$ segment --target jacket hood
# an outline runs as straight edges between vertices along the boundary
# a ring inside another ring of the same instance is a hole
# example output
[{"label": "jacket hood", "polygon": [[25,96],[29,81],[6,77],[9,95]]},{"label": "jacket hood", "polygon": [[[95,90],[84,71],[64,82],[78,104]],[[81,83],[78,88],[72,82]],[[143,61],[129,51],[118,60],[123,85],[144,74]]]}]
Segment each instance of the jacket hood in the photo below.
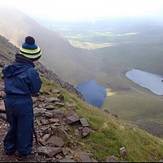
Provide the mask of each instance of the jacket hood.
[{"label": "jacket hood", "polygon": [[2,73],[3,73],[5,77],[11,77],[11,76],[19,74],[25,71],[29,68],[33,66],[30,64],[19,62],[14,62],[14,63],[10,65],[3,68]]}]

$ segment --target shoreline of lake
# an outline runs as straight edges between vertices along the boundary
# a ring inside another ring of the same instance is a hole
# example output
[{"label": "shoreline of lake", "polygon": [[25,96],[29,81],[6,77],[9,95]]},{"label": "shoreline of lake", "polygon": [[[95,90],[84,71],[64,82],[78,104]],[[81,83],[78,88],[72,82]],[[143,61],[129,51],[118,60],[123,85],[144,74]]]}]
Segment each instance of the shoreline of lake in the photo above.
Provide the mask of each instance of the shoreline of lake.
[{"label": "shoreline of lake", "polygon": [[146,88],[153,92],[154,94],[159,95],[163,95],[163,77],[159,75],[150,73],[148,72],[137,69],[133,69],[129,71],[125,74],[126,77],[142,87]]}]

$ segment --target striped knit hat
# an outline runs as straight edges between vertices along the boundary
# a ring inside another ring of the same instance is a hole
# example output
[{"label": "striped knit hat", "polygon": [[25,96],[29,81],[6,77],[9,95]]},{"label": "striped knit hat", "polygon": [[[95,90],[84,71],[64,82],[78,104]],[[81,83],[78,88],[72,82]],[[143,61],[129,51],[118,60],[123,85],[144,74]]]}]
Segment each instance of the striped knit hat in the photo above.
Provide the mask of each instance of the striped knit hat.
[{"label": "striped knit hat", "polygon": [[39,59],[41,56],[42,52],[40,48],[38,48],[40,47],[36,45],[35,42],[34,38],[30,36],[27,36],[25,39],[25,41],[20,48],[20,54],[34,61]]}]

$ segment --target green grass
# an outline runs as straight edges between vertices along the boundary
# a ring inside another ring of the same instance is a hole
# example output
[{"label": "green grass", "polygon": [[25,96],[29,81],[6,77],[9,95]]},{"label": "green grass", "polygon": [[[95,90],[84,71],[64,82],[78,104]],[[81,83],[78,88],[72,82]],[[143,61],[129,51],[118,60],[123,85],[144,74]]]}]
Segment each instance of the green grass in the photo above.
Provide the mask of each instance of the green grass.
[{"label": "green grass", "polygon": [[[75,110],[80,117],[85,117],[89,124],[92,131],[88,137],[83,139],[79,138],[84,144],[83,149],[90,150],[98,161],[105,161],[105,158],[108,156],[114,155],[119,158],[119,161],[140,162],[157,162],[163,158],[163,141],[160,139],[151,135],[148,133],[140,129],[136,125],[132,125],[126,122],[116,118],[112,117],[112,115],[94,107],[79,99],[74,95],[61,88],[56,85],[51,81],[47,81],[46,79],[43,79],[43,85],[42,89],[47,89],[49,90],[53,88],[59,89],[64,94],[65,98],[65,102],[74,102],[76,105]],[[127,157],[120,156],[119,150],[121,147],[125,147],[128,155]]]}]

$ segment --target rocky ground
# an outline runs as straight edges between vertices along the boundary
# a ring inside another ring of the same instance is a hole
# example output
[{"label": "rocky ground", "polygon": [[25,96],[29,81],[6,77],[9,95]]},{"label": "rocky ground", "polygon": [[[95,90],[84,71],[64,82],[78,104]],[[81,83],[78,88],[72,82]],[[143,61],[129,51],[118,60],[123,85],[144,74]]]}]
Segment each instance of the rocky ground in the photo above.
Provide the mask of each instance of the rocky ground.
[{"label": "rocky ground", "polygon": [[[37,96],[33,97],[34,115],[34,119],[35,130],[33,146],[33,153],[29,156],[25,162],[98,162],[94,157],[92,153],[88,150],[82,150],[85,145],[81,140],[84,139],[90,134],[96,131],[92,131],[87,120],[83,117],[79,117],[76,112],[76,108],[75,103],[69,102],[65,102],[64,95],[59,91],[61,90],[53,89],[51,90],[45,90],[39,93]],[[18,161],[17,158],[17,153],[10,156],[5,155],[3,151],[3,139],[7,132],[8,127],[8,123],[6,121],[5,109],[3,100],[5,95],[3,90],[4,88],[3,81],[4,80],[0,79],[0,127],[1,130],[0,135],[0,150],[1,148],[0,157],[0,162],[14,162]],[[106,159],[107,162],[119,160],[114,156],[108,156]],[[107,148],[99,146],[105,150],[109,150]],[[54,97],[50,97],[51,94],[55,95]],[[97,146],[94,144],[95,148]],[[48,96],[44,95],[50,95]]]},{"label": "rocky ground", "polygon": [[[35,129],[34,140],[33,153],[26,161],[30,162],[31,161],[40,162],[44,161],[61,162],[71,162],[83,159],[90,162],[93,160],[89,156],[90,153],[87,151],[85,153],[78,148],[84,144],[78,142],[76,137],[84,137],[88,135],[90,131],[89,125],[85,118],[81,118],[75,113],[74,108],[74,104],[71,103],[63,104],[59,98],[47,98],[41,95],[37,97],[33,97],[34,105]],[[0,154],[0,161],[8,162],[13,161],[13,162],[17,161],[16,159],[17,153],[11,156],[6,156],[3,152],[3,140],[5,135],[7,131],[8,125],[6,121],[6,118],[4,105],[1,99],[0,109],[1,107],[0,120],[1,125],[0,140],[0,148],[2,151]],[[69,124],[70,125],[76,123],[76,127],[70,128]],[[70,139],[69,131],[74,132]],[[60,107],[60,110],[54,109]],[[64,113],[67,108],[67,114]],[[57,106],[51,105],[55,103]],[[1,98],[3,93],[1,91]]]}]

